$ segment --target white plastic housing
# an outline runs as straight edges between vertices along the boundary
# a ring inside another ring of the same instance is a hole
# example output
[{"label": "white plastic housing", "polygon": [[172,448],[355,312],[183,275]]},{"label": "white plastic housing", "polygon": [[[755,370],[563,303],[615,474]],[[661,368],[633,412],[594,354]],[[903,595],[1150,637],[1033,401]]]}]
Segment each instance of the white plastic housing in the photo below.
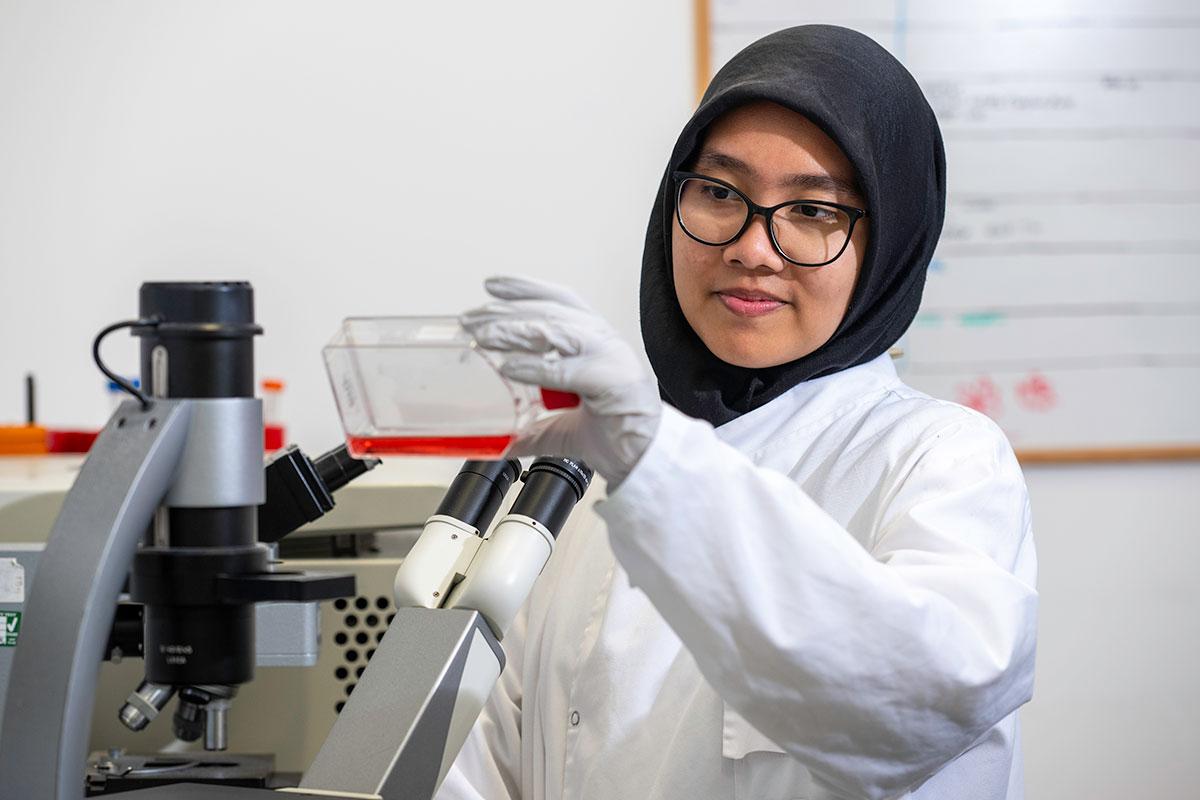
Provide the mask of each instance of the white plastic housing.
[{"label": "white plastic housing", "polygon": [[449,589],[457,576],[465,573],[483,540],[476,529],[451,517],[436,514],[427,521],[420,536],[398,569],[394,581],[394,595],[398,607],[416,607],[437,608],[445,603]]},{"label": "white plastic housing", "polygon": [[509,514],[498,523],[488,538],[482,542],[466,576],[452,591],[444,607],[475,609],[485,617],[497,639],[502,639],[553,551],[554,537],[541,523],[525,515]]}]

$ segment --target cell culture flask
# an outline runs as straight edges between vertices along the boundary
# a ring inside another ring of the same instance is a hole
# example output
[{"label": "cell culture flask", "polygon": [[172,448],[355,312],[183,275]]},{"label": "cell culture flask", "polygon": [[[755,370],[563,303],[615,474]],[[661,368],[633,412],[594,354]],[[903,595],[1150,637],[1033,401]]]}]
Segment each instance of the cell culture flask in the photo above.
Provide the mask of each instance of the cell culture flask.
[{"label": "cell culture flask", "polygon": [[500,458],[523,432],[557,410],[578,405],[578,396],[533,387],[508,380],[497,371],[501,358],[478,347],[452,316],[347,318],[322,353],[350,452],[356,457],[408,455],[451,456],[469,458]]}]

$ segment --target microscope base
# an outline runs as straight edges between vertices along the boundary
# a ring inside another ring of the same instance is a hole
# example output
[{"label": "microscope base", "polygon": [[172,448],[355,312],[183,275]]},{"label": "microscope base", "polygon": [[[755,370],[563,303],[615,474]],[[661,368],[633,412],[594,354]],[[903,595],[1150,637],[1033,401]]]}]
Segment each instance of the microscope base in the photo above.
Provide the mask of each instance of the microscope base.
[{"label": "microscope base", "polygon": [[175,754],[110,754],[96,751],[88,760],[86,797],[103,796],[191,781],[225,787],[274,788],[278,786],[295,784],[277,780],[275,774],[275,761],[272,755],[253,755],[219,752],[183,752]]}]

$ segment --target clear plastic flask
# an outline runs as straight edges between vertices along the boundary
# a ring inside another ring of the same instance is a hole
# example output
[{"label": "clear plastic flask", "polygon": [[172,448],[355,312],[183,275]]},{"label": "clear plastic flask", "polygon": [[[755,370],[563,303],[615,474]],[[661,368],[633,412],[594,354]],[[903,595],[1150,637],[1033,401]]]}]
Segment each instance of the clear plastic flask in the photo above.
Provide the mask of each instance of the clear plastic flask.
[{"label": "clear plastic flask", "polygon": [[533,387],[508,380],[498,372],[499,357],[476,346],[471,336],[451,316],[347,318],[322,353],[350,452],[355,456],[434,455],[473,458],[500,458],[515,439],[550,413],[579,404],[577,395]]}]

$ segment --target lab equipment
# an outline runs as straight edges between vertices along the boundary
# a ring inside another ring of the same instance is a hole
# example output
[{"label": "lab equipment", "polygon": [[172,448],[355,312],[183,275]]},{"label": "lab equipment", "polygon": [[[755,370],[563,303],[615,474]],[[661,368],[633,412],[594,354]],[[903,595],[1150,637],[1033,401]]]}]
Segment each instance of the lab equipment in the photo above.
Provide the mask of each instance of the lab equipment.
[{"label": "lab equipment", "polygon": [[25,422],[19,425],[0,425],[0,456],[41,454],[47,452],[47,430],[37,423],[36,396],[36,381],[33,373],[27,373],[24,378]]},{"label": "lab equipment", "polygon": [[[384,635],[377,635],[375,657],[351,680],[334,729],[295,792],[300,795],[352,796],[364,786],[375,786],[366,796],[431,798],[482,707],[505,662],[498,641],[551,551],[554,539],[588,485],[592,474],[584,464],[565,458],[535,459],[511,508],[487,538],[482,537],[520,469],[518,462],[467,463],[426,525],[422,537],[440,534],[441,523],[451,519],[482,540],[474,546],[475,556],[454,564],[456,577],[465,571],[439,608],[397,608]],[[90,786],[118,792],[163,779],[162,770],[174,770],[174,778],[193,777],[223,782],[236,776],[204,768],[204,757],[148,760],[144,757],[102,753],[95,755],[88,776]],[[175,784],[133,791],[130,798],[265,798],[261,791],[227,784]],[[190,687],[180,712],[193,735],[211,738],[220,734],[197,721],[192,707],[229,699],[205,696],[206,687]],[[434,567],[425,575],[411,574],[405,584],[442,583],[441,567]],[[376,598],[359,597],[342,609],[387,607]],[[246,760],[249,774],[262,774],[264,761],[259,755]],[[536,547],[512,546],[522,540],[538,543]],[[153,701],[153,687],[144,687],[148,704]]]},{"label": "lab equipment", "polygon": [[368,669],[363,673],[327,740],[295,791],[315,794],[424,799],[434,796],[506,663],[499,643],[553,550],[554,540],[589,484],[593,473],[584,463],[569,458],[545,457],[536,459],[523,477],[524,485],[507,514],[485,535],[504,488],[515,476],[516,462],[467,462],[395,577],[397,611]]},{"label": "lab equipment", "polygon": [[[265,468],[266,500],[257,510],[257,541],[270,545],[334,508],[332,493],[377,465],[378,461],[362,461],[349,457],[343,445],[311,461],[293,444],[274,457]],[[317,611],[315,601],[290,603],[263,603],[255,606],[256,664],[304,665],[315,660]],[[183,741],[195,741],[203,730],[206,750],[226,750],[228,705],[237,691],[231,687],[217,686],[189,686],[180,690],[180,708],[174,716],[175,735]],[[118,716],[130,730],[141,731],[152,721],[175,694],[177,686],[145,680],[129,695]],[[136,603],[119,605],[109,648],[116,641],[130,642],[140,656],[144,650],[142,606]],[[137,610],[136,625],[125,637],[120,636],[120,618],[131,608]],[[282,577],[293,573],[276,569],[271,574]],[[272,655],[264,661],[264,651]]]},{"label": "lab equipment", "polygon": [[0,456],[17,455],[35,455],[47,452],[46,445],[47,430],[39,425],[0,425]]},{"label": "lab equipment", "polygon": [[27,543],[13,544],[0,544],[0,719],[3,719],[5,700],[4,689],[10,678],[13,660],[22,630],[22,620],[25,614],[29,586],[33,580],[42,548],[38,545]]},{"label": "lab equipment", "polygon": [[[331,511],[278,541],[278,569],[285,571],[347,572],[355,577],[357,595],[323,603],[260,603],[255,608],[255,680],[240,687],[229,718],[228,751],[215,755],[252,767],[251,754],[273,755],[278,786],[303,773],[320,748],[348,694],[371,658],[395,608],[392,588],[397,567],[441,501],[461,463],[394,459],[333,493],[337,503]],[[139,763],[157,772],[155,780],[181,782],[186,762],[174,756],[138,762],[136,756],[150,757],[173,743],[172,706],[141,732],[132,732],[119,720],[117,711],[145,676],[140,655],[126,651],[121,659],[101,663],[94,697],[88,761],[95,766],[93,793],[149,776],[137,771]],[[18,548],[39,555],[83,459],[82,455],[38,456],[0,458],[0,548]],[[14,647],[0,647],[0,699],[6,692],[4,661],[13,655]],[[98,769],[112,760],[113,751],[123,751],[132,761],[114,760],[117,773]],[[233,770],[205,767],[225,779]],[[193,755],[204,755],[199,741],[188,750]],[[268,504],[271,496],[271,479],[268,472]],[[27,569],[24,585],[33,583]],[[0,551],[0,565],[8,554]]]},{"label": "lab equipment", "polygon": [[[142,337],[143,375],[151,393],[123,384],[137,400],[123,403],[105,428],[61,505],[24,608],[20,647],[15,649],[0,733],[0,769],[7,793],[64,800],[80,797],[84,786],[84,750],[100,658],[142,654],[146,670],[119,715],[127,728],[146,728],[175,697],[174,731],[183,740],[202,740],[210,751],[228,746],[227,713],[255,664],[254,606],[263,600],[296,602],[309,611],[319,599],[354,595],[352,577],[282,571],[270,565],[268,544],[329,509],[332,491],[371,467],[339,448],[313,461],[289,447],[263,469],[261,408],[251,396],[253,313],[247,284],[145,284],[140,318],[109,326],[93,345],[98,364],[101,338],[124,327]],[[552,550],[554,538],[591,481],[590,469],[569,458],[536,459],[510,511],[488,537],[485,532],[520,470],[520,463],[468,464],[426,526],[438,532],[448,520],[476,539],[469,556],[455,561],[446,599],[396,611],[354,693],[318,756],[295,793],[328,796],[374,780],[382,797],[431,797],[504,665],[498,641]],[[109,753],[94,757],[88,791],[127,789],[135,776],[162,778],[163,760]],[[262,791],[219,784],[134,789],[133,798],[257,797]],[[236,771],[226,771],[233,759],[194,759],[198,779],[211,766],[221,766],[221,782],[264,774],[264,759],[255,755]],[[373,726],[372,697],[389,712],[385,732]],[[337,752],[374,752],[353,771]],[[131,566],[129,603],[116,614],[121,585]]]},{"label": "lab equipment", "polygon": [[505,453],[512,441],[555,410],[577,406],[579,397],[510,381],[497,372],[498,356],[479,348],[454,317],[366,317],[348,318],[322,352],[349,448],[353,455],[440,455],[495,459]]},{"label": "lab equipment", "polygon": [[262,331],[254,322],[252,289],[245,283],[146,283],[140,290],[140,318],[108,326],[92,347],[102,371],[114,378],[99,359],[100,341],[107,332],[129,327],[141,339],[142,373],[151,396],[124,383],[137,400],[123,403],[107,424],[65,500],[38,564],[39,578],[31,587],[22,621],[21,642],[14,654],[0,735],[0,770],[7,790],[23,797],[72,798],[79,797],[98,664],[106,651],[122,583],[128,574],[131,599],[142,604],[145,676],[136,711],[145,715],[169,688],[188,696],[196,720],[203,718],[207,743],[218,748],[224,739],[225,702],[254,674],[254,604],[265,600],[305,602],[354,594],[353,576],[277,572],[270,567],[267,547],[257,541],[257,521],[265,499],[260,402],[253,398],[253,337]]},{"label": "lab equipment", "polygon": [[282,396],[286,386],[285,382],[278,378],[265,378],[259,383],[262,394],[264,414],[264,426],[265,448],[267,452],[273,452],[283,448],[286,444],[286,429],[283,422],[282,411]]}]

